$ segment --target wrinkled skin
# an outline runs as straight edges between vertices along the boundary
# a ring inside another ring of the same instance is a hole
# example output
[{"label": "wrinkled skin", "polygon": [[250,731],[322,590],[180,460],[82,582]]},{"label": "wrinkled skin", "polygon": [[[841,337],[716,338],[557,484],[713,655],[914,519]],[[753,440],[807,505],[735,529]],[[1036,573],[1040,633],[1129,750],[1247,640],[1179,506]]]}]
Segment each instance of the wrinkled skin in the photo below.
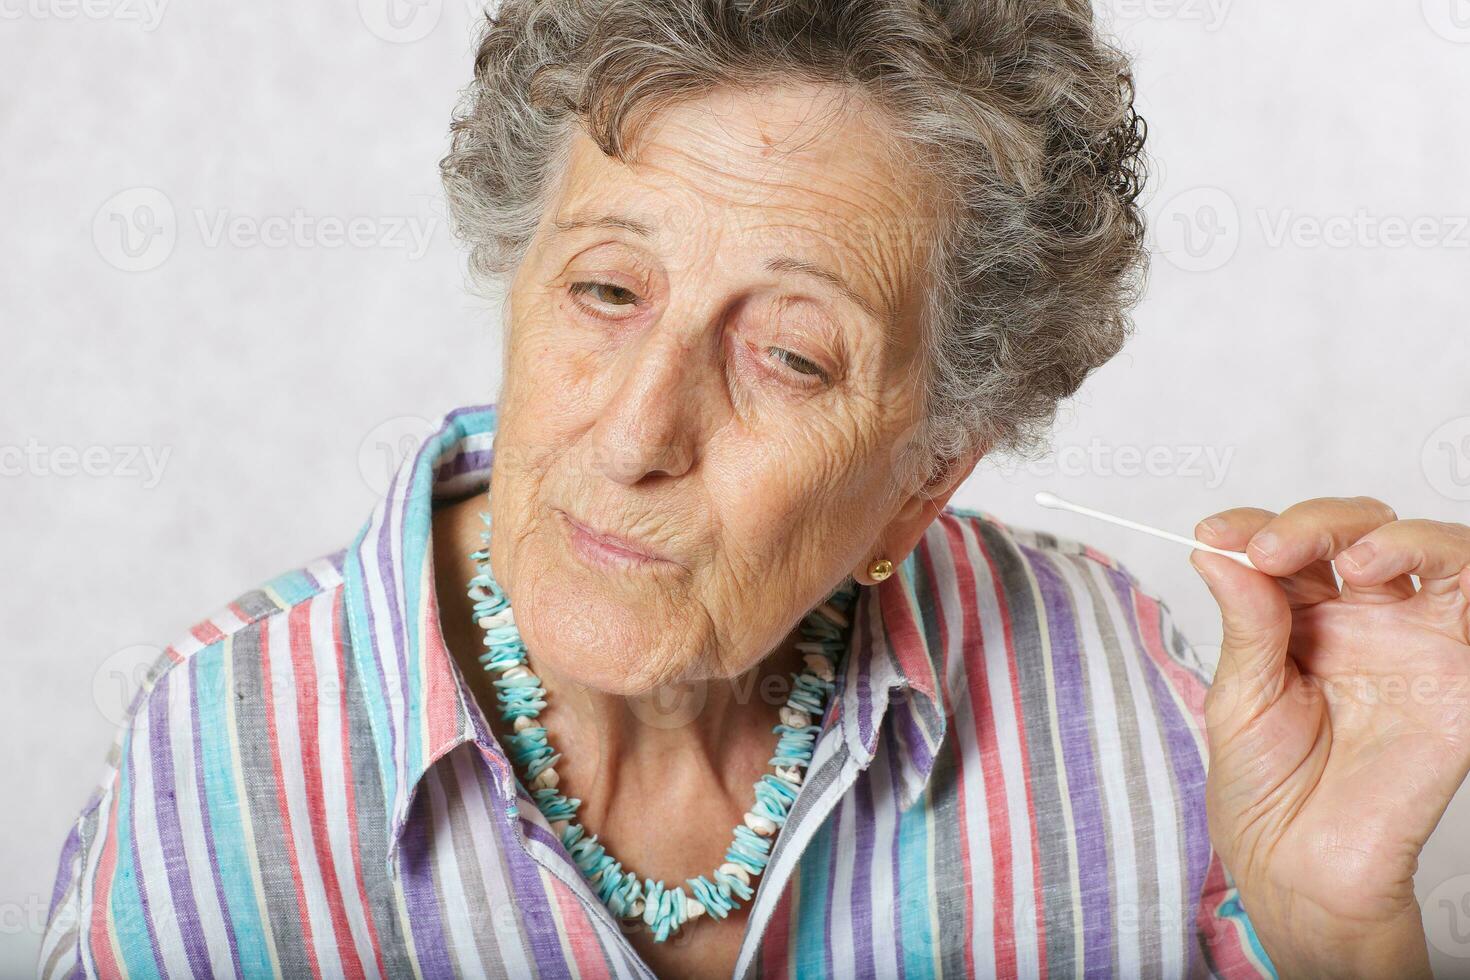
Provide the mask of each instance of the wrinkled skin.
[{"label": "wrinkled skin", "polygon": [[[775,745],[772,729],[802,656],[793,648],[800,619],[849,573],[866,586],[872,559],[903,560],[981,455],[956,462],[928,485],[900,461],[919,422],[919,314],[927,286],[922,272],[933,229],[928,193],[868,107],[825,88],[791,86],[744,93],[719,92],[661,111],[647,127],[630,163],[609,159],[582,133],[508,293],[506,361],[490,490],[493,572],[510,596],[533,669],[549,693],[541,720],[562,757],[556,768],[563,790],[583,801],[577,817],[623,864],[643,877],[679,882],[717,867]],[[486,675],[474,661],[482,647],[463,594],[484,500],[475,497],[435,513],[435,565],[446,641],[492,724],[505,734]],[[697,919],[662,946],[636,931],[628,939],[661,976],[729,977],[744,935],[748,904],[725,920]],[[667,564],[611,568],[585,564],[571,548],[562,510],[600,530],[636,539],[674,559]]]},{"label": "wrinkled skin", "polygon": [[[557,766],[565,787],[584,801],[579,817],[628,868],[673,882],[714,867],[765,765],[777,704],[752,699],[743,679],[792,667],[791,635],[801,616],[848,572],[867,585],[871,558],[903,559],[980,456],[960,461],[926,489],[895,463],[918,421],[918,320],[934,199],[883,132],[880,115],[825,88],[714,93],[660,114],[631,164],[608,159],[581,136],[508,296],[508,343],[491,491],[494,574],[509,591],[532,662],[552,701],[542,718],[564,758]],[[1323,498],[1274,514],[1244,507],[1197,531],[1207,544],[1250,551],[1264,574],[1202,552],[1193,557],[1221,607],[1224,635],[1218,676],[1206,704],[1211,756],[1207,797],[1211,835],[1272,958],[1285,975],[1402,975],[1427,969],[1424,935],[1412,888],[1418,853],[1470,766],[1470,708],[1440,695],[1403,699],[1353,696],[1353,682],[1430,681],[1431,694],[1445,695],[1470,678],[1470,528],[1401,520],[1376,500]],[[472,659],[479,643],[462,597],[480,500],[436,516],[435,537],[447,639],[485,705],[494,701]],[[728,977],[743,935],[744,911],[722,922],[698,921],[662,948],[635,934],[629,939],[661,973]],[[584,564],[571,549],[561,510],[603,530],[639,539],[673,561],[616,570]],[[637,707],[643,695],[693,682],[703,686],[698,709],[670,724]],[[1378,558],[1358,567],[1340,553],[1362,538],[1378,543]],[[853,294],[802,270],[817,266],[846,283]],[[1259,550],[1265,530],[1282,540],[1271,556]],[[1338,592],[1330,561],[1349,585]]]},{"label": "wrinkled skin", "polygon": [[[792,88],[742,94],[720,93],[667,110],[647,134],[633,167],[607,157],[579,133],[565,179],[510,290],[508,358],[492,485],[494,567],[520,611],[523,635],[541,662],[597,690],[628,695],[681,679],[735,677],[779,646],[804,614],[849,571],[864,581],[869,560],[904,558],[968,467],[924,499],[892,464],[898,447],[918,420],[915,381],[922,262],[930,228],[923,191],[862,107],[845,108],[831,91]],[[588,569],[569,553],[559,508],[601,529],[642,539],[678,560],[679,565],[616,573]],[[815,276],[767,267],[776,255],[825,267],[848,283],[856,298]],[[616,225],[563,226],[609,217],[645,224],[650,236]]]},{"label": "wrinkled skin", "polygon": [[1206,789],[1211,840],[1239,885],[1243,905],[1282,976],[1361,977],[1429,976],[1429,960],[1414,880],[1422,848],[1470,768],[1470,526],[1398,516],[1388,505],[1369,497],[1328,497],[1299,502],[1279,514],[1247,506],[1223,512],[1196,528],[1203,543],[1246,552],[1261,572],[1199,550],[1191,558],[1222,610],[1223,640],[1218,670],[1205,705],[1211,758]]}]

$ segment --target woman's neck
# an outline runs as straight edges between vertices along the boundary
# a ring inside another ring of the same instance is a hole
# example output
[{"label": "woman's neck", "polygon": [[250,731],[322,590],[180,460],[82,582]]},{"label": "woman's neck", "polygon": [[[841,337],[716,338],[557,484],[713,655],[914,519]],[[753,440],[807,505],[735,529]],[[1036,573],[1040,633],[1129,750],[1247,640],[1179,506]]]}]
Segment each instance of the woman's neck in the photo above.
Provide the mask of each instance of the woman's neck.
[{"label": "woman's neck", "polygon": [[[537,721],[548,729],[548,741],[563,758],[555,765],[564,790],[583,801],[577,817],[593,832],[610,823],[609,815],[656,806],[661,812],[719,813],[732,828],[751,803],[752,785],[764,771],[777,741],[772,729],[791,688],[791,675],[801,669],[798,628],[772,653],[740,676],[672,685],[634,698],[585,687],[529,653],[528,667],[541,678],[548,702]],[[482,632],[474,621],[464,586],[477,569],[468,554],[480,546],[482,498],[475,496],[436,508],[432,522],[435,586],[445,643],[494,731],[503,737],[511,730],[499,714],[491,679],[475,659],[483,647]]]},{"label": "woman's neck", "polygon": [[630,801],[657,799],[670,801],[716,794],[728,797],[741,812],[732,813],[734,823],[751,803],[752,784],[764,769],[764,760],[774,753],[779,710],[791,691],[790,675],[802,666],[795,632],[780,648],[738,677],[673,684],[635,698],[584,687],[531,657],[529,667],[541,678],[548,704],[537,720],[547,728],[552,746],[564,755],[557,771],[584,801],[579,815],[594,826],[607,811]]}]

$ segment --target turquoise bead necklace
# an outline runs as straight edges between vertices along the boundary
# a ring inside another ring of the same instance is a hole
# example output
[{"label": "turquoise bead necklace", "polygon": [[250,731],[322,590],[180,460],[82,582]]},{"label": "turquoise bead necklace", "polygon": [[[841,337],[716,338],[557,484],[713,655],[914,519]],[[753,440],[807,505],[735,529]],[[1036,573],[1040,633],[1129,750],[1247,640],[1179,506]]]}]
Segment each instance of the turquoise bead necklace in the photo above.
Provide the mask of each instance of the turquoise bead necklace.
[{"label": "turquoise bead necklace", "polygon": [[793,686],[772,733],[779,735],[771,767],[754,785],[755,803],[736,828],[722,864],[713,872],[670,887],[624,868],[574,817],[581,801],[561,794],[555,765],[562,757],[549,745],[546,729],[535,722],[547,703],[541,680],[526,667],[527,654],[506,595],[492,576],[489,559],[490,515],[482,511],[484,546],[470,555],[478,570],[468,583],[476,622],[485,632],[486,651],[477,658],[492,676],[502,717],[512,725],[513,733],[505,739],[509,756],[527,789],[598,898],[618,920],[647,928],[656,942],[663,942],[689,922],[706,914],[722,920],[754,895],[752,880],[764,871],[776,837],[796,799],[811,759],[826,701],[834,689],[837,665],[847,645],[845,634],[857,586],[851,576],[802,620],[800,650],[805,668],[793,676]]}]

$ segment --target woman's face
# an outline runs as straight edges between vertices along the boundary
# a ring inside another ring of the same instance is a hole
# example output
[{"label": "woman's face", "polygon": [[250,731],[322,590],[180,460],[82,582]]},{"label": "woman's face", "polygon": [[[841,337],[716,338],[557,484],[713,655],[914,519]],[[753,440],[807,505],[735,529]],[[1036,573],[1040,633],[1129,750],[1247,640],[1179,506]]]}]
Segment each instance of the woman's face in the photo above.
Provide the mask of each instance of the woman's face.
[{"label": "woman's face", "polygon": [[[860,103],[844,110],[833,89],[785,87],[742,93],[723,91],[666,111],[648,125],[633,166],[614,161],[578,132],[566,171],[509,291],[507,359],[492,473],[492,568],[510,595],[532,656],[595,690],[639,694],[666,682],[738,675],[773,650],[840,579],[878,557],[903,558],[941,503],[917,503],[892,461],[916,423],[921,269],[932,223],[915,176]],[[582,529],[618,536],[658,560],[602,547]]]}]

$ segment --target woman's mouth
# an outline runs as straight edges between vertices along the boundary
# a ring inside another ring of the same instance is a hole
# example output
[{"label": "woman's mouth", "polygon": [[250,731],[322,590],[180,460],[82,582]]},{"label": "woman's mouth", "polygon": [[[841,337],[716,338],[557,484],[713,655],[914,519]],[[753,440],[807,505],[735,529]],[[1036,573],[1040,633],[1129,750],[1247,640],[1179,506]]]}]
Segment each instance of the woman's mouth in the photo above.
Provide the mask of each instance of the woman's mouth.
[{"label": "woman's mouth", "polygon": [[672,566],[677,564],[646,548],[621,537],[597,531],[572,517],[558,508],[557,512],[566,531],[572,550],[585,562],[595,567],[606,568],[653,568],[661,566]]}]

